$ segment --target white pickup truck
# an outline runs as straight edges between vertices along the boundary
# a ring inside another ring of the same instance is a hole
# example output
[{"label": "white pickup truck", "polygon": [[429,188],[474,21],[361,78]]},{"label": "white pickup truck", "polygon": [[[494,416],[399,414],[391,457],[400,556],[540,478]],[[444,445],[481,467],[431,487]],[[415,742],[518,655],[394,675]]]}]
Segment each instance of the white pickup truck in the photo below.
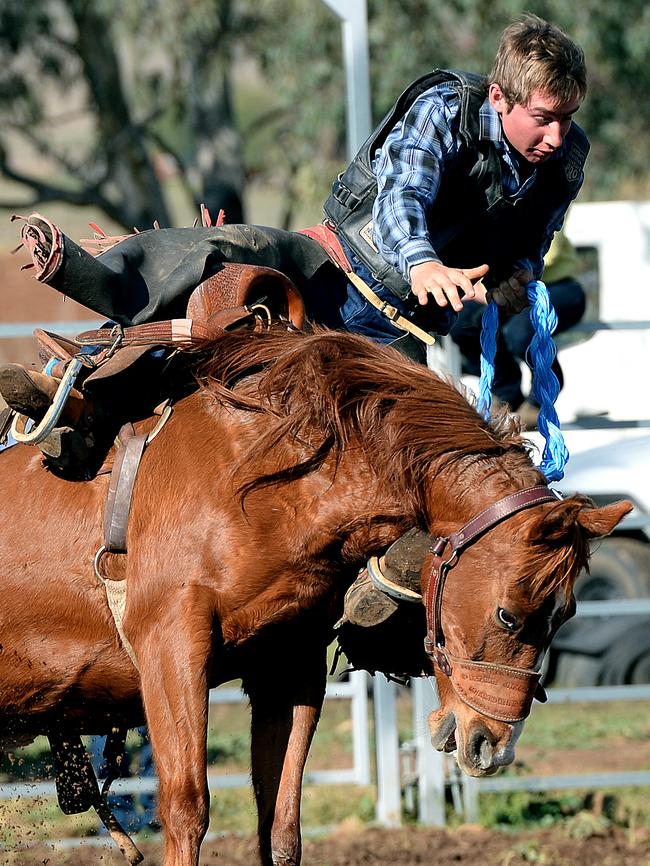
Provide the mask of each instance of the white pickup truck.
[{"label": "white pickup truck", "polygon": [[[635,438],[621,438],[608,444],[580,452],[570,460],[563,480],[553,485],[566,494],[577,491],[587,494],[600,505],[622,498],[630,499],[636,507],[610,537],[596,542],[592,552],[590,573],[580,575],[574,591],[578,600],[598,600],[650,598],[650,434]],[[640,615],[573,619],[562,628],[555,639],[550,657],[549,678],[554,678],[557,685],[573,686],[603,684],[650,683],[650,615]]]}]

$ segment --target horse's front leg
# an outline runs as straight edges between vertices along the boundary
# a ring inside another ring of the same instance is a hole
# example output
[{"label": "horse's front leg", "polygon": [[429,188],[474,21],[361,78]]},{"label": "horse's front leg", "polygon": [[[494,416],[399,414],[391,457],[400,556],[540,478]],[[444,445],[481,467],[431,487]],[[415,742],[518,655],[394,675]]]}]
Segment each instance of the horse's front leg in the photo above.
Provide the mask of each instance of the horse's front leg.
[{"label": "horse's front leg", "polygon": [[[132,641],[140,669],[142,694],[159,782],[159,814],[165,833],[165,849],[164,866],[199,866],[199,850],[209,822],[209,795],[207,781],[206,751],[208,706],[208,670],[211,658],[213,609],[201,594],[188,589],[181,599],[168,600],[155,611],[150,609],[146,612],[151,618],[140,619]],[[128,624],[125,620],[125,631],[129,637]]]},{"label": "horse's front leg", "polygon": [[[263,866],[299,866],[301,854],[300,809],[303,773],[308,753],[321,711],[326,685],[326,646],[319,646],[317,651],[305,649],[306,641],[293,643],[293,660],[277,659],[277,666],[266,676],[257,674],[245,680],[244,685],[250,697],[252,717],[252,778],[258,809],[258,838]],[[296,657],[301,657],[298,666]]]}]

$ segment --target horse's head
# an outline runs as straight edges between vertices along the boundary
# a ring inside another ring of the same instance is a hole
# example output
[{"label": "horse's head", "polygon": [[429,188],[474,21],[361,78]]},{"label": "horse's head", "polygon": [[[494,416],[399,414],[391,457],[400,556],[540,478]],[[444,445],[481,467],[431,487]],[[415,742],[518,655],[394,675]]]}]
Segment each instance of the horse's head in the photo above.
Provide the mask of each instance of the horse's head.
[{"label": "horse's head", "polygon": [[589,540],[608,534],[632,507],[627,501],[596,509],[580,495],[553,502],[545,488],[537,488],[537,501],[527,501],[521,509],[510,510],[512,496],[498,502],[495,511],[483,512],[452,535],[441,539],[422,569],[427,613],[428,648],[432,656],[441,705],[428,719],[433,745],[437,750],[456,751],[460,767],[471,776],[490,775],[514,760],[514,749],[534,696],[545,699],[538,677],[543,658],[558,627],[575,613],[573,585],[578,572],[587,565]]}]

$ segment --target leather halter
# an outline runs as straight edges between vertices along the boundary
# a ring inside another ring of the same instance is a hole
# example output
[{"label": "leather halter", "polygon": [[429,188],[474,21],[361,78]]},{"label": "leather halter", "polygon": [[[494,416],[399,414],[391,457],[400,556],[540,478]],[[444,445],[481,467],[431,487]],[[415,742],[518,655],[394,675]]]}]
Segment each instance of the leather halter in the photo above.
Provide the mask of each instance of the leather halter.
[{"label": "leather halter", "polygon": [[526,719],[537,690],[541,700],[545,700],[544,690],[539,684],[540,672],[501,664],[480,662],[454,656],[446,649],[441,617],[442,599],[448,572],[456,563],[463,550],[496,525],[524,509],[547,502],[557,502],[561,497],[545,486],[535,486],[510,495],[498,501],[473,518],[451,535],[435,539],[431,549],[425,593],[427,632],[425,639],[425,650],[439,670],[449,678],[454,689],[463,702],[482,714],[499,721],[512,723]]}]

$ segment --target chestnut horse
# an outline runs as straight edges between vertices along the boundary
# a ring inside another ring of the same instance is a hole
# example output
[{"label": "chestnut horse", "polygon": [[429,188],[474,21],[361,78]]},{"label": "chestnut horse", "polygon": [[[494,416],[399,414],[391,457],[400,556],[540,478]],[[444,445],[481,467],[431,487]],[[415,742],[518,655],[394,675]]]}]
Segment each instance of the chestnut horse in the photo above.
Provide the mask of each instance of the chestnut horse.
[{"label": "chestnut horse", "polygon": [[[451,384],[397,354],[356,335],[230,334],[204,349],[198,390],[178,403],[168,423],[145,452],[133,495],[126,557],[107,557],[105,572],[128,579],[124,632],[137,658],[137,672],[121,644],[102,587],[93,572],[93,557],[101,544],[106,475],[84,482],[64,480],[43,468],[40,452],[18,445],[0,455],[5,511],[0,530],[0,748],[41,734],[106,733],[112,726],[140,724],[144,707],[159,776],[159,812],[166,836],[165,866],[196,866],[208,821],[206,738],[209,687],[239,676],[250,699],[252,718],[252,779],[258,806],[260,857],[265,866],[300,863],[300,798],[303,768],[321,708],[326,682],[326,649],[343,608],[344,593],[370,555],[381,552],[413,525],[445,537],[510,493],[546,485],[517,430],[505,416],[487,423]],[[596,509],[583,497],[538,502],[488,529],[461,553],[440,600],[440,621],[450,656],[517,670],[535,670],[558,625],[573,612],[572,581],[588,561],[588,539],[609,533],[629,508],[627,502]],[[460,766],[477,776],[511,762],[521,724],[492,717],[464,702],[438,665],[441,708],[429,720],[434,747],[457,748]]]}]

